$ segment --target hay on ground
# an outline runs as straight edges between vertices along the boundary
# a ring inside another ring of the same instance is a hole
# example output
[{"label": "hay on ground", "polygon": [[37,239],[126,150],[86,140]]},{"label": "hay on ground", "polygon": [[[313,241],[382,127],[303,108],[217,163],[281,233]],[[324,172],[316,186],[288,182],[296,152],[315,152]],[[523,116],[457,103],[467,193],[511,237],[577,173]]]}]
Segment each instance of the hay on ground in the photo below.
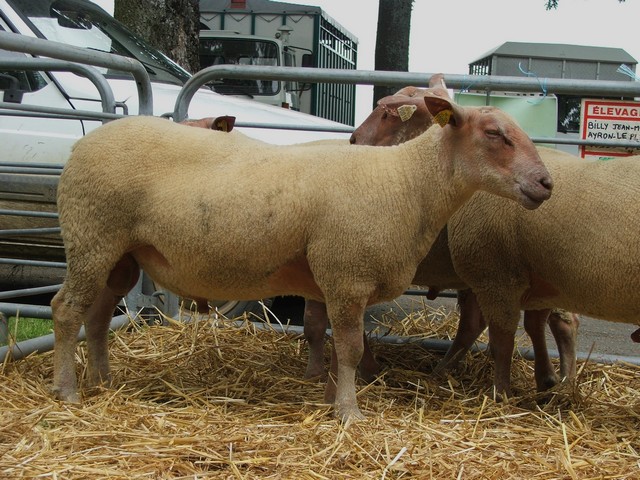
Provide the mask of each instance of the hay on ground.
[{"label": "hay on ground", "polygon": [[[603,365],[581,363],[577,385],[560,385],[543,404],[534,392],[532,362],[515,357],[512,378],[516,396],[501,404],[492,400],[492,366],[485,353],[470,354],[448,378],[436,378],[429,374],[440,357],[416,345],[373,344],[374,351],[385,367],[382,377],[372,385],[358,384],[358,400],[367,420],[345,427],[333,418],[330,406],[322,404],[323,384],[302,381],[308,351],[300,336],[256,329],[252,324],[210,319],[198,322],[129,328],[113,335],[110,343],[113,389],[83,390],[83,405],[64,404],[53,400],[48,390],[52,377],[52,354],[34,355],[20,361],[3,363],[0,378],[2,413],[0,417],[0,478],[115,479],[299,479],[640,479],[640,368],[629,364]],[[455,333],[457,314],[433,311],[425,306],[424,314],[410,314],[401,321],[388,322],[393,334],[445,337]],[[76,353],[84,365],[85,346],[80,344]]]}]

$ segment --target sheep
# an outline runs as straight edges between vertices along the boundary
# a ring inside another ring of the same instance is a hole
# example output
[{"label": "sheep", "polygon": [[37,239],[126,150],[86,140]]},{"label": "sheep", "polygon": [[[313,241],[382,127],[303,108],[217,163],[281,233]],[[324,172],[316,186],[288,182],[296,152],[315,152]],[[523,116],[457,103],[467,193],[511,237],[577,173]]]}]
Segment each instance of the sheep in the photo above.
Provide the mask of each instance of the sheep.
[{"label": "sheep", "polygon": [[193,128],[152,117],[124,118],[99,127],[77,142],[60,178],[57,201],[68,270],[62,287],[52,300],[55,336],[53,393],[60,401],[79,402],[74,362],[75,343],[80,326],[84,321],[87,340],[87,384],[109,383],[107,330],[116,303],[134,286],[141,268],[162,287],[188,298],[229,298],[245,300],[283,295],[296,295],[326,303],[334,334],[338,376],[325,384],[325,401],[333,403],[336,416],[346,421],[363,418],[356,401],[355,370],[362,355],[363,313],[367,305],[396,298],[409,285],[416,267],[451,214],[479,188],[512,199],[527,208],[537,208],[550,197],[553,183],[531,140],[512,118],[496,108],[464,108],[445,98],[429,94],[423,98],[433,116],[441,121],[413,140],[389,149],[363,146],[276,146],[245,142],[233,134]]},{"label": "sheep", "polygon": [[424,95],[428,92],[439,96],[448,97],[443,74],[435,74],[430,78],[428,90],[411,86],[404,87],[392,95],[384,97],[377,102],[377,106],[362,124],[355,129],[350,138],[350,144],[385,146],[397,145],[418,136],[432,124],[432,117],[423,100]]},{"label": "sheep", "polygon": [[[420,285],[437,285],[443,289],[458,289],[458,304],[460,316],[460,323],[453,342],[443,358],[434,369],[434,374],[440,374],[456,366],[459,361],[486,327],[486,322],[473,290],[458,274],[455,268],[449,244],[449,224],[439,234],[427,255],[418,267],[413,282]],[[579,322],[575,314],[551,306],[544,309],[525,309],[523,303],[525,330],[531,339],[534,351],[534,374],[537,391],[545,391],[557,384],[561,378],[573,379],[576,374],[576,343],[577,329]],[[548,322],[558,348],[560,359],[560,377],[556,374],[548,353],[544,330]]]},{"label": "sheep", "polygon": [[[377,107],[353,133],[350,140],[352,144],[387,146],[398,144],[415,137],[424,131],[431,122],[431,116],[421,98],[428,92],[448,97],[442,74],[431,77],[429,89],[422,89],[410,86],[380,100]],[[525,329],[531,338],[535,353],[534,368],[537,390],[543,391],[558,383],[561,378],[574,378],[576,370],[576,340],[578,320],[576,315],[557,309],[540,311],[526,311],[524,315]],[[455,366],[486,327],[483,317],[474,295],[455,273],[447,245],[446,228],[440,234],[430,252],[419,266],[412,283],[431,287],[431,292],[447,288],[459,290],[460,325],[452,345],[433,372],[439,374]],[[304,378],[319,378],[324,373],[324,339],[328,321],[324,305],[307,299],[304,311],[304,335],[309,347],[309,357]],[[373,380],[380,369],[370,349],[365,335],[365,350],[359,369],[361,377],[368,381]],[[543,326],[548,322],[557,344],[560,357],[560,379],[556,374],[548,354]]]},{"label": "sheep", "polygon": [[640,156],[621,158],[610,161],[588,161],[557,150],[539,147],[540,156],[551,172],[556,186],[552,199],[536,212],[524,212],[480,194],[474,196],[449,220],[447,238],[454,271],[473,291],[489,328],[491,350],[495,359],[494,384],[496,391],[510,394],[510,365],[520,308],[535,310],[558,308],[610,321],[637,324],[640,320],[640,293],[634,280],[640,270],[640,245],[636,237],[640,226],[640,205],[636,200],[640,194]]}]

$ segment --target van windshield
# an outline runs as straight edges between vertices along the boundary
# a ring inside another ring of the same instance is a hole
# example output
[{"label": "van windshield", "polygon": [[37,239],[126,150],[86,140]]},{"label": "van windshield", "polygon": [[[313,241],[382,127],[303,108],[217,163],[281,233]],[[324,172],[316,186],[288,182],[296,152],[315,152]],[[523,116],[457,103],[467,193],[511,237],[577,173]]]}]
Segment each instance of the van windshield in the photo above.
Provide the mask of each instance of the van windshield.
[{"label": "van windshield", "polygon": [[[189,79],[190,74],[162,53],[134,34],[99,7],[87,1],[79,0],[11,0],[11,4],[31,23],[36,33],[43,38],[79,47],[131,57],[141,62],[146,69],[152,82],[161,82],[182,85]],[[129,73],[103,68],[98,68],[105,76],[131,78]]]}]

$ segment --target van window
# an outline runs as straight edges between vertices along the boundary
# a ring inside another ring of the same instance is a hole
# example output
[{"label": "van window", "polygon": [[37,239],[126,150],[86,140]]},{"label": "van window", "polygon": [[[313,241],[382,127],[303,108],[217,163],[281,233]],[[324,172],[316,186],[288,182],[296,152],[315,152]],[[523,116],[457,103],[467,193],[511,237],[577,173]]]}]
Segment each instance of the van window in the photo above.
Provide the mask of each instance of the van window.
[{"label": "van window", "polygon": [[[99,7],[87,1],[69,0],[12,0],[15,9],[23,14],[26,22],[30,23],[35,33],[46,39],[92,50],[117,54],[137,59],[144,65],[152,82],[162,82],[182,85],[191,77],[189,73],[145,41],[134,34]],[[128,73],[98,68],[107,77],[130,77]]]},{"label": "van window", "polygon": [[[47,83],[40,73],[32,71],[3,70],[2,63],[3,60],[13,60],[27,58],[26,54],[0,49],[0,90],[18,89],[24,92],[31,92],[36,91],[44,87]],[[0,31],[6,31],[1,24]]]}]

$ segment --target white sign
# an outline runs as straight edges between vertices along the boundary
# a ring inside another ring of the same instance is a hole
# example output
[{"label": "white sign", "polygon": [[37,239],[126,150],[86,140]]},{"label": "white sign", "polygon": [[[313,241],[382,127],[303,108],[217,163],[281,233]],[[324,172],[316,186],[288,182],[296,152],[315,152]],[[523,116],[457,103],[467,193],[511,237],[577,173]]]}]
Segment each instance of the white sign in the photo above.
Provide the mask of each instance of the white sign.
[{"label": "white sign", "polygon": [[581,157],[602,160],[625,156],[640,154],[640,102],[605,100],[595,100],[583,99],[581,107],[581,121],[580,138],[586,140],[601,140],[639,143],[639,148],[623,147],[593,146],[580,146]]}]

